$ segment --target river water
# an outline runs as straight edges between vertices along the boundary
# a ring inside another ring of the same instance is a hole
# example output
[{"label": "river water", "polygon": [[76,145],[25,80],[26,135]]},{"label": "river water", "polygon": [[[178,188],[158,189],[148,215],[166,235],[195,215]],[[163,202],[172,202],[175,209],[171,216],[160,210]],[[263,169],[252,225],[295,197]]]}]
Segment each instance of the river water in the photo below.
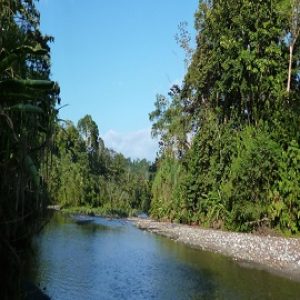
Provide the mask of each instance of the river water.
[{"label": "river water", "polygon": [[29,278],[42,288],[53,300],[86,299],[203,299],[300,299],[300,283],[273,275],[265,271],[242,267],[228,258],[215,254],[192,249],[162,237],[136,229],[129,221],[121,220],[110,220],[93,216],[91,223],[77,223],[70,217],[59,214],[55,214],[51,221],[33,243],[35,254],[31,265]]}]

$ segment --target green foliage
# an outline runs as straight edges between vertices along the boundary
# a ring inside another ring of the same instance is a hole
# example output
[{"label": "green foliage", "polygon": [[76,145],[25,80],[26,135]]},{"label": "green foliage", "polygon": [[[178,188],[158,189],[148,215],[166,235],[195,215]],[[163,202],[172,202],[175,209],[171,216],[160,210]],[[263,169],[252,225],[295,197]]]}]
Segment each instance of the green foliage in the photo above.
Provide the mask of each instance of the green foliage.
[{"label": "green foliage", "polygon": [[[278,177],[278,162],[280,158],[280,146],[270,138],[269,132],[263,128],[254,128],[250,126],[246,126],[240,134],[238,138],[236,155],[232,158],[232,162],[230,168],[230,175],[228,179],[230,189],[227,187],[225,200],[228,204],[228,208],[231,213],[229,225],[231,228],[235,223],[238,228],[245,228],[245,224],[250,224],[247,228],[248,230],[252,229],[250,225],[255,225],[254,221],[257,221],[267,217],[266,208],[269,202],[269,193],[272,189],[274,184]],[[253,213],[250,213],[252,207]],[[245,211],[245,214],[240,213]]]},{"label": "green foliage", "polygon": [[155,110],[149,114],[149,119],[153,122],[152,127],[152,136],[156,137],[160,137],[160,143],[159,143],[161,152],[171,152],[175,153],[175,151],[178,156],[182,156],[186,151],[188,147],[188,140],[187,133],[189,124],[188,116],[184,112],[182,103],[180,99],[180,89],[178,85],[173,85],[170,90],[169,94],[169,98],[162,95],[157,95],[155,105]]},{"label": "green foliage", "polygon": [[126,158],[121,154],[106,148],[103,141],[99,136],[99,131],[96,123],[92,120],[91,116],[87,115],[78,122],[77,128],[70,122],[57,126],[54,142],[54,148],[51,165],[51,175],[49,179],[49,185],[50,195],[54,203],[60,203],[64,208],[73,207],[89,207],[97,211],[111,215],[115,215],[119,212],[122,215],[129,215],[133,210],[142,211],[148,211],[150,205],[149,170],[150,164],[145,160],[140,160],[132,161]]},{"label": "green foliage", "polygon": [[158,163],[159,167],[158,172],[157,172],[153,181],[152,188],[152,195],[151,208],[150,212],[153,217],[158,219],[162,218],[175,219],[181,221],[181,210],[185,208],[181,198],[182,192],[180,182],[184,176],[184,168],[182,165],[173,155],[163,157]]},{"label": "green foliage", "polygon": [[222,185],[228,181],[229,171],[229,165],[234,151],[233,146],[235,139],[236,132],[232,128],[232,123],[222,127],[218,125],[218,121],[215,114],[205,111],[202,118],[203,125],[193,139],[192,146],[187,155],[186,160],[188,161],[187,168],[187,174],[183,185],[184,189],[184,200],[188,209],[192,215],[193,222],[211,224],[215,222],[221,223],[226,214],[226,204],[221,201],[223,196],[221,192]]},{"label": "green foliage", "polygon": [[300,215],[299,211],[300,203],[300,151],[299,144],[294,140],[292,140],[286,151],[282,151],[279,167],[279,178],[275,186],[275,190],[272,191],[271,196],[273,201],[270,207],[270,216],[274,226],[279,226],[281,230],[290,232],[291,233],[297,233],[300,229]]},{"label": "green foliage", "polygon": [[39,14],[33,1],[23,1],[1,0],[0,5],[0,26],[1,30],[0,41],[0,160],[0,259],[1,270],[5,272],[5,276],[1,276],[0,299],[13,299],[19,297],[20,278],[22,256],[33,234],[40,229],[45,207],[47,203],[47,183],[48,169],[45,167],[49,158],[49,146],[56,117],[55,105],[59,100],[59,88],[57,84],[50,80],[50,49],[47,43],[53,39],[43,35],[39,30]]},{"label": "green foliage", "polygon": [[278,1],[260,1],[256,2],[244,0],[238,1],[214,1],[211,5],[207,5],[205,1],[200,1],[199,11],[196,15],[196,23],[198,31],[197,42],[198,46],[194,54],[191,64],[184,81],[183,96],[187,98],[188,108],[198,112],[204,101],[211,108],[221,107],[220,117],[227,119],[238,117],[240,121],[254,122],[261,118],[264,119],[269,118],[270,113],[274,112],[281,101],[287,69],[287,49],[284,45],[284,39],[283,28],[287,26],[287,15],[283,14],[275,8]]},{"label": "green foliage", "polygon": [[[299,151],[299,92],[300,88],[299,71],[300,50],[298,40],[298,1],[289,2],[284,0],[268,1],[221,1],[199,1],[199,8],[195,16],[195,25],[197,32],[196,47],[186,73],[182,87],[172,88],[169,97],[159,96],[155,104],[155,109],[150,115],[150,119],[153,123],[153,135],[160,137],[161,152],[158,161],[158,170],[152,186],[152,194],[151,211],[153,216],[160,219],[167,218],[180,222],[197,223],[207,226],[243,231],[260,230],[265,227],[279,228],[281,231],[293,234],[299,231],[300,202],[299,167],[300,162]],[[290,68],[292,70],[288,85],[290,90],[286,89]],[[290,39],[294,40],[292,52],[290,46]],[[183,42],[187,42],[187,32],[183,37]]]}]

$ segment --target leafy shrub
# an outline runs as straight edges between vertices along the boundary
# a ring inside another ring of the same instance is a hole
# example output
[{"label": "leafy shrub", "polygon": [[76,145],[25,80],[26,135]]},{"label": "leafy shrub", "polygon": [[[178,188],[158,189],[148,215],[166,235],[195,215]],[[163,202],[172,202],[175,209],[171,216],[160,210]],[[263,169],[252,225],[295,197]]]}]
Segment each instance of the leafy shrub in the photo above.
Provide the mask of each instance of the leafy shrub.
[{"label": "leafy shrub", "polygon": [[300,153],[299,144],[294,140],[292,140],[286,151],[282,150],[279,166],[279,179],[276,184],[275,190],[270,195],[273,200],[269,209],[270,217],[273,223],[273,226],[278,226],[282,230],[286,230],[291,233],[296,233],[300,228]]}]

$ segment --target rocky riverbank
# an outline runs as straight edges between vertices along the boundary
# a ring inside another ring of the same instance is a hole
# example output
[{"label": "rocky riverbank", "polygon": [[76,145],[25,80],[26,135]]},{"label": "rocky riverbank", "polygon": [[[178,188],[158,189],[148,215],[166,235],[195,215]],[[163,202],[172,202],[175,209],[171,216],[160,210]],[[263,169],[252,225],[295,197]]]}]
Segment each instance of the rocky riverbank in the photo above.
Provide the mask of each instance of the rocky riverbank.
[{"label": "rocky riverbank", "polygon": [[252,234],[239,233],[208,229],[203,229],[199,227],[155,221],[147,219],[135,219],[134,222],[139,229],[146,230],[172,239],[185,244],[191,247],[203,250],[216,252],[232,258],[233,259],[244,265],[253,266],[267,270],[289,278],[295,280],[300,281],[300,239],[294,238],[288,238],[268,236],[260,236]]}]

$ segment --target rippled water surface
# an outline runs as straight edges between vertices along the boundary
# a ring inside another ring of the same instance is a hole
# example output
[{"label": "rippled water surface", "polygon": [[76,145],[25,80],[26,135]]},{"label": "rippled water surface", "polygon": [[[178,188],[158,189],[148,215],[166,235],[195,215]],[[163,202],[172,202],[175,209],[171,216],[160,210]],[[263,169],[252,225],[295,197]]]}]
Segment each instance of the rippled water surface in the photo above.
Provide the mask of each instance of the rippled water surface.
[{"label": "rippled water surface", "polygon": [[300,299],[300,283],[281,278],[260,270],[244,268],[228,259],[219,255],[191,249],[175,242],[137,229],[129,222],[122,220],[108,220],[103,218],[93,217],[90,223],[77,223],[72,218],[56,214],[40,235],[34,242],[36,256],[31,268],[30,277],[37,284],[46,289],[46,293],[53,299],[199,299]]}]

